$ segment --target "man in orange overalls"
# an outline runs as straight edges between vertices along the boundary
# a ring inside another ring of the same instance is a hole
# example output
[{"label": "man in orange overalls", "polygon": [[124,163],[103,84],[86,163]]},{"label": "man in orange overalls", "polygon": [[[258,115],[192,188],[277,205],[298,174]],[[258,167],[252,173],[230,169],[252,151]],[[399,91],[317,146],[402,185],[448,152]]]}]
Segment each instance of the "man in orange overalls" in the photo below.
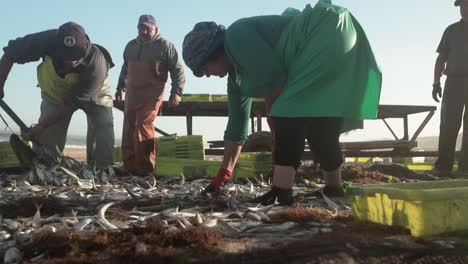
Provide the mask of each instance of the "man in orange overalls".
[{"label": "man in orange overalls", "polygon": [[183,67],[179,61],[178,54],[173,44],[162,37],[154,17],[150,15],[143,15],[139,17],[138,30],[138,37],[130,41],[127,45],[124,52],[124,60],[115,97],[119,102],[125,97],[124,119],[122,139],[122,153],[125,170],[135,175],[144,176],[153,174],[156,158],[156,153],[154,141],[155,136],[154,123],[159,110],[162,105],[165,87],[170,72],[172,83],[171,95],[169,101],[169,106],[178,106],[185,81]]}]

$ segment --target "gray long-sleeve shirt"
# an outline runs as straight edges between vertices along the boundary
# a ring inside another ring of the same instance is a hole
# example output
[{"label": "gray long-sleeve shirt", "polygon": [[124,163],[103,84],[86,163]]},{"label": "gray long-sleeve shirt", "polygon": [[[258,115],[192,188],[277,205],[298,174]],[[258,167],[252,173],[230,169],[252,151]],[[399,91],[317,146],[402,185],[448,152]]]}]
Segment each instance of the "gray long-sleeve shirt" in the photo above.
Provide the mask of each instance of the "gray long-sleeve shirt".
[{"label": "gray long-sleeve shirt", "polygon": [[102,47],[96,44],[92,44],[89,51],[82,64],[75,68],[68,68],[64,67],[62,62],[58,59],[61,55],[57,53],[56,45],[57,41],[57,29],[54,29],[28,35],[9,41],[7,46],[3,48],[5,54],[12,62],[21,64],[36,61],[48,55],[52,60],[57,74],[62,77],[69,73],[79,73],[79,80],[78,84],[64,100],[65,104],[69,105],[75,108],[80,108],[80,103],[92,103],[107,106],[112,106],[112,95],[106,81],[109,69],[114,66],[110,54]]},{"label": "gray long-sleeve shirt", "polygon": [[128,73],[127,69],[129,61],[147,61],[153,64],[161,64],[166,65],[171,78],[171,94],[175,94],[182,95],[185,82],[185,77],[183,67],[179,59],[177,51],[172,43],[165,39],[159,36],[150,41],[144,43],[137,38],[130,41],[126,46],[123,57],[124,57],[124,63],[122,67],[117,88],[124,90],[127,88]]},{"label": "gray long-sleeve shirt", "polygon": [[468,35],[463,21],[460,21],[447,27],[444,33],[437,49],[437,52],[441,54],[446,55],[448,59],[444,74],[451,77],[459,77],[466,78],[468,75]]}]

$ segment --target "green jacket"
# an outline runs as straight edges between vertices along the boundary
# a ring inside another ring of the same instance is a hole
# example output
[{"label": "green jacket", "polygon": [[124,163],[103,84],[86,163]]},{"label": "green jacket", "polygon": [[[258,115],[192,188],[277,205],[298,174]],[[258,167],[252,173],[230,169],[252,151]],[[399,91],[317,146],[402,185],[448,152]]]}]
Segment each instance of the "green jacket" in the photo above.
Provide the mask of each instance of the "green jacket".
[{"label": "green jacket", "polygon": [[270,115],[274,117],[344,117],[344,131],[362,127],[362,120],[376,118],[379,101],[382,77],[365,33],[355,18],[344,8],[321,1],[313,8],[308,5],[302,12],[287,12],[291,15],[277,16],[262,16],[242,19],[235,22],[226,30],[225,50],[235,70],[229,74],[228,87],[229,107],[229,119],[224,138],[241,144],[245,141],[248,129],[251,103],[250,97],[263,97],[274,87],[285,82],[284,88],[273,104]]}]

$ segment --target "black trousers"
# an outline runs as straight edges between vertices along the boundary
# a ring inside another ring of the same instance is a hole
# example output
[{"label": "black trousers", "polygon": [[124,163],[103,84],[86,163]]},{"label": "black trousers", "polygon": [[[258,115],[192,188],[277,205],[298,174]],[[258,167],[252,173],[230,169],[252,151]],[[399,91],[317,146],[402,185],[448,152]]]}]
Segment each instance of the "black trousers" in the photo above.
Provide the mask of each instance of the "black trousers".
[{"label": "black trousers", "polygon": [[319,163],[321,168],[327,171],[331,171],[336,169],[343,163],[343,158],[340,146],[339,141],[343,119],[336,117],[318,117],[296,118],[273,117],[275,128],[275,151],[273,159],[275,165],[298,167],[304,153],[305,141],[307,139],[311,150],[314,154],[316,163]]},{"label": "black trousers", "polygon": [[442,101],[441,110],[441,116],[439,142],[439,157],[435,165],[438,170],[445,171],[452,171],[455,155],[456,141],[463,120],[463,136],[461,152],[461,156],[459,162],[459,170],[468,170],[468,117],[467,113],[468,99],[468,78],[458,78],[448,77],[445,84]]}]

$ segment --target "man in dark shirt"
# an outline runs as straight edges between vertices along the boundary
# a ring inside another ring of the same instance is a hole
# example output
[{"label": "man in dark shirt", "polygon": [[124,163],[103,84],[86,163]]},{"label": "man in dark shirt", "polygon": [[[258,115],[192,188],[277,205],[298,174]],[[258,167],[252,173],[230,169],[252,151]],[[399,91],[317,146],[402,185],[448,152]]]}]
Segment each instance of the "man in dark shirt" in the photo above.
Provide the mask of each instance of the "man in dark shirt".
[{"label": "man in dark shirt", "polygon": [[459,6],[462,19],[448,27],[445,31],[437,50],[439,54],[435,64],[433,89],[432,96],[437,103],[442,95],[440,79],[443,74],[447,76],[445,87],[442,99],[439,144],[439,157],[434,167],[438,173],[445,174],[452,172],[455,155],[456,140],[463,120],[463,133],[462,154],[459,161],[459,172],[465,173],[468,172],[468,115],[466,111],[468,104],[468,4],[468,0],[456,0],[454,6]]},{"label": "man in dark shirt", "polygon": [[4,54],[0,61],[0,98],[4,98],[4,84],[14,63],[24,64],[42,59],[42,63],[37,68],[38,85],[41,90],[42,101],[41,106],[41,115],[38,123],[28,131],[21,131],[38,140],[44,147],[54,151],[58,148],[62,152],[65,144],[68,127],[72,115],[77,109],[81,109],[86,113],[88,124],[87,147],[87,156],[88,162],[95,162],[96,167],[104,169],[113,164],[114,137],[112,109],[112,96],[107,82],[108,70],[114,66],[110,54],[101,46],[91,43],[83,28],[76,23],[68,22],[58,28],[28,35],[9,42],[7,46],[3,48]]}]

